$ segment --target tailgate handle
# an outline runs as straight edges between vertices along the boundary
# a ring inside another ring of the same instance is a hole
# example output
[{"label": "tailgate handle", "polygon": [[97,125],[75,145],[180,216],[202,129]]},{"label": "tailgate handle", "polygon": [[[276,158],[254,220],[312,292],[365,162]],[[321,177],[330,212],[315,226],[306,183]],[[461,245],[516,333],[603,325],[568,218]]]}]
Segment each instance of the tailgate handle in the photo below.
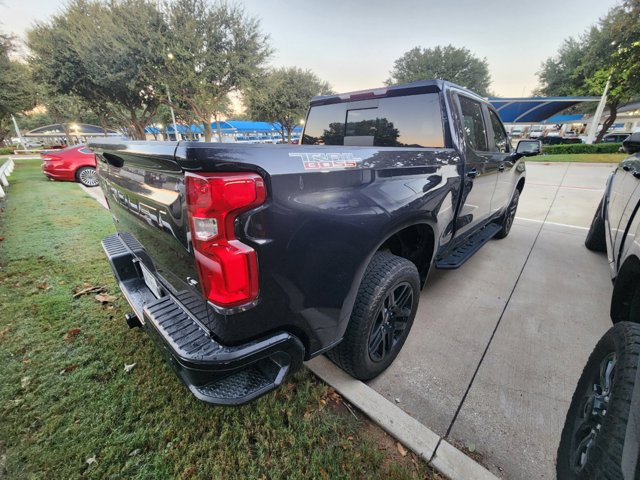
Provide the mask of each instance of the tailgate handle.
[{"label": "tailgate handle", "polygon": [[120,168],[122,167],[124,163],[124,159],[122,157],[109,153],[106,152],[102,154],[102,155],[107,162],[111,165],[115,167]]},{"label": "tailgate handle", "polygon": [[473,169],[472,169],[467,172],[467,176],[470,178],[475,178],[478,174],[478,172],[476,168],[475,168]]},{"label": "tailgate handle", "polygon": [[504,172],[505,168],[505,167],[504,163],[501,163],[498,168],[499,173],[500,172]]}]

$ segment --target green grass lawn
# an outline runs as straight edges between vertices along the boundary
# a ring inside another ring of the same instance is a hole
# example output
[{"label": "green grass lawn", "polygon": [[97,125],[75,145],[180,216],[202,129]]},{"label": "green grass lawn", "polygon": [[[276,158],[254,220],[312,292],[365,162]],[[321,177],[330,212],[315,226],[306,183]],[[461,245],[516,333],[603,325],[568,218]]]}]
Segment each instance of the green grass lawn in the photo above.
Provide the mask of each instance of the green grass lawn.
[{"label": "green grass lawn", "polygon": [[[129,330],[122,318],[128,310],[100,248],[100,240],[114,231],[110,215],[75,184],[48,182],[40,171],[40,160],[17,161],[6,199],[0,203],[0,477],[33,479],[78,478],[221,478],[310,479],[343,478],[440,478],[411,453],[401,457],[393,440],[359,414],[356,420],[335,392],[304,369],[281,388],[249,405],[235,408],[216,408],[200,403],[188,393],[142,330]],[[91,294],[74,299],[72,294],[87,286],[103,286],[118,299],[112,304],[101,305]],[[129,373],[125,372],[124,364],[137,364]]]},{"label": "green grass lawn", "polygon": [[628,154],[622,153],[614,153],[610,154],[569,154],[547,155],[540,155],[526,158],[526,162],[574,162],[597,163],[618,163],[629,155]]}]

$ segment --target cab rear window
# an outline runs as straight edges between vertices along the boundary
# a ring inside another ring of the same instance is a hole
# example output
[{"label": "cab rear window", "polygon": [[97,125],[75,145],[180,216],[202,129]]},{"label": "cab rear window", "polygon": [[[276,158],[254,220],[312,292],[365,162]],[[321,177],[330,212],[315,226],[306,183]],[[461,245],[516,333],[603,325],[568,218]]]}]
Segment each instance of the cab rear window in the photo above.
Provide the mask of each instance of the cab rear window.
[{"label": "cab rear window", "polygon": [[312,107],[308,116],[302,141],[305,145],[332,145],[398,147],[411,147],[416,148],[425,147],[440,148],[444,147],[443,126],[438,93],[424,94],[340,103]]}]

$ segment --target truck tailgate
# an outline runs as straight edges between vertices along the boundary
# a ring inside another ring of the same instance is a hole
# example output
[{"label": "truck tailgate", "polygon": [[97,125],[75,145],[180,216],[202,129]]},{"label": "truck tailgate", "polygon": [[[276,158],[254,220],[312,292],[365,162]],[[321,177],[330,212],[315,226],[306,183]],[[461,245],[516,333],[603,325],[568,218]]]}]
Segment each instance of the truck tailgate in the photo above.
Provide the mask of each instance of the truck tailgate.
[{"label": "truck tailgate", "polygon": [[140,261],[142,272],[148,280],[147,284],[152,291],[157,290],[154,284],[154,273],[160,290],[169,291],[181,301],[189,306],[189,310],[206,326],[209,322],[206,305],[198,283],[198,272],[190,249],[188,220],[185,201],[184,173],[173,157],[177,142],[163,142],[157,145],[129,142],[125,145],[111,144],[102,148],[95,146],[99,174],[101,178],[101,185],[110,207],[119,235]]}]

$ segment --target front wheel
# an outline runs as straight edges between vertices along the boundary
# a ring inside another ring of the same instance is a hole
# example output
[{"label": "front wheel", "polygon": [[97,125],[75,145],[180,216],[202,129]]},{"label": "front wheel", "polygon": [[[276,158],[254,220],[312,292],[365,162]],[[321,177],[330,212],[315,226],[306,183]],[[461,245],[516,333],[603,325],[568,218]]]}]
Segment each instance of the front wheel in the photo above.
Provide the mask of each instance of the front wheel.
[{"label": "front wheel", "polygon": [[412,325],[418,306],[420,287],[419,275],[416,266],[408,260],[382,251],[375,254],[366,270],[358,292],[351,317],[343,341],[327,354],[330,359],[353,377],[362,380],[368,380],[382,373],[394,360],[404,344]]},{"label": "front wheel", "polygon": [[[600,340],[591,354],[576,387],[566,418],[557,455],[557,476],[559,480],[572,479],[617,479],[626,478],[623,474],[623,454],[628,437],[627,426],[630,416],[634,386],[640,353],[640,325],[630,322],[620,322],[611,328]],[[637,445],[630,444],[626,446],[633,454],[637,453]],[[634,437],[629,440],[634,443]]]},{"label": "front wheel", "polygon": [[94,187],[98,186],[98,178],[97,173],[95,168],[91,167],[81,167],[76,173],[76,177],[78,181],[83,185],[87,187]]},{"label": "front wheel", "polygon": [[514,193],[510,203],[503,217],[501,226],[502,226],[501,230],[496,234],[494,238],[501,239],[505,238],[509,233],[512,226],[515,218],[519,200],[520,192],[517,188]]},{"label": "front wheel", "polygon": [[585,240],[585,246],[590,250],[598,252],[606,252],[606,233],[605,222],[603,218],[602,213],[604,197],[600,202],[596,211]]}]

